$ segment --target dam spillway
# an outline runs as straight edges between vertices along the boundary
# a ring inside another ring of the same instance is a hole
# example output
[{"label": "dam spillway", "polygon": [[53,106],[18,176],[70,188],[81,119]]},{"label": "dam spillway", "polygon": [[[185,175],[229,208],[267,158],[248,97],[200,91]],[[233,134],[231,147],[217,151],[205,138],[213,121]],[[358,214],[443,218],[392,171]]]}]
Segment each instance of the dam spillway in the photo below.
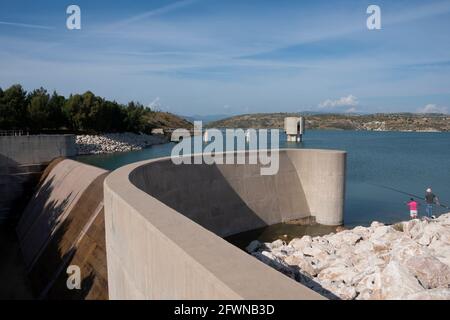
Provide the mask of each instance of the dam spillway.
[{"label": "dam spillway", "polygon": [[[108,171],[67,159],[59,158],[52,161],[44,171],[36,190],[18,222],[17,231],[20,246],[30,286],[36,298],[44,299],[107,299],[107,281],[103,200],[103,183]],[[69,265],[75,265],[80,268],[82,279],[81,290],[68,290],[66,283],[68,275],[66,271]]]}]

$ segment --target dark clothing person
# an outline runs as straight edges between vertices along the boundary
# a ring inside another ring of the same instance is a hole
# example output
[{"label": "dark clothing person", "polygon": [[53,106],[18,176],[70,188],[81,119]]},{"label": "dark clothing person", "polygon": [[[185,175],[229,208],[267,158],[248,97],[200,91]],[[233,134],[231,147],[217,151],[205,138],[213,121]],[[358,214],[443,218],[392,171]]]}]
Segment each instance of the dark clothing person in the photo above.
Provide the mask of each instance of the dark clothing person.
[{"label": "dark clothing person", "polygon": [[435,194],[431,193],[426,193],[425,197],[427,205],[428,204],[434,204],[435,202],[436,197]]},{"label": "dark clothing person", "polygon": [[426,205],[426,212],[428,217],[431,218],[433,217],[433,208],[435,203],[439,205],[439,201],[436,195],[432,192],[431,188],[428,188],[426,191],[425,197]]}]

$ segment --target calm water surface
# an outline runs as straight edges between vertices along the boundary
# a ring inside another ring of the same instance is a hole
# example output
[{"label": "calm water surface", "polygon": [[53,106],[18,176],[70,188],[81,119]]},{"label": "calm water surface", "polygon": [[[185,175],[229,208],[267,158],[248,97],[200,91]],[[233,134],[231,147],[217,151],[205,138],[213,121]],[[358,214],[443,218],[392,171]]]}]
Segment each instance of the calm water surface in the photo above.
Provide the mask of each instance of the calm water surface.
[{"label": "calm water surface", "polygon": [[[411,194],[423,197],[425,188],[431,186],[443,204],[450,206],[450,133],[375,132],[343,131],[307,131],[302,144],[290,143],[285,142],[285,136],[281,135],[280,147],[338,149],[347,151],[347,176],[345,212],[345,226],[366,225],[374,220],[390,223],[408,219],[409,213],[404,202],[408,200]],[[173,143],[155,146],[140,151],[117,154],[81,156],[76,159],[80,161],[111,170],[133,162],[170,155]],[[439,207],[438,213],[450,211]],[[420,209],[419,214],[424,212]]]}]

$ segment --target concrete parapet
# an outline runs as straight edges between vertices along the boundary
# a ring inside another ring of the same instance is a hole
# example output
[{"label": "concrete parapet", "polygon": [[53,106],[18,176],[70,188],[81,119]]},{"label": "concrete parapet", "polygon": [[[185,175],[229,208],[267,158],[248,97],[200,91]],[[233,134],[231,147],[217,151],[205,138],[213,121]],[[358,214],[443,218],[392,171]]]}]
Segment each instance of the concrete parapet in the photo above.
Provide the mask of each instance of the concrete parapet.
[{"label": "concrete parapet", "polygon": [[74,135],[30,135],[28,136],[0,136],[0,166],[23,165],[48,163],[53,159],[59,157],[68,157],[75,156],[77,152]]},{"label": "concrete parapet", "polygon": [[260,165],[239,164],[233,165],[174,165],[169,158],[164,158],[134,163],[115,170],[105,179],[105,223],[107,250],[109,295],[111,299],[321,299],[320,295],[267,266],[225,241],[222,237],[270,224],[314,215],[320,223],[329,224],[342,223],[345,186],[345,152],[319,150],[288,149],[280,151],[280,170],[275,176],[260,176]]},{"label": "concrete parapet", "polygon": [[0,222],[10,219],[15,219],[23,209],[28,200],[31,193],[43,170],[50,161],[58,157],[67,157],[76,155],[77,151],[74,135],[31,135],[27,136],[0,136],[0,193],[2,196],[0,200]]}]

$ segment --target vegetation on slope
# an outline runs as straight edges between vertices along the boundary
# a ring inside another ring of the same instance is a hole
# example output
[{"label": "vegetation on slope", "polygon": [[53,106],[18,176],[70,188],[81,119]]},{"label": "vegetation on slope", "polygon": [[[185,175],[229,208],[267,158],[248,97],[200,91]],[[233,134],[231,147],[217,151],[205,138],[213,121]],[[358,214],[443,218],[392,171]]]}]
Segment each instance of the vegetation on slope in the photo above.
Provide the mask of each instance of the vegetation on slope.
[{"label": "vegetation on slope", "polygon": [[77,94],[71,95],[67,98],[55,92],[50,94],[43,87],[27,93],[20,85],[16,84],[5,90],[0,89],[0,130],[29,130],[35,132],[41,132],[47,130],[65,130],[79,132],[121,132],[150,133],[152,128],[191,128],[191,123],[173,114],[151,110],[137,102],[130,102],[126,105],[104,99],[88,91],[83,94]]},{"label": "vegetation on slope", "polygon": [[[424,114],[402,113],[359,115],[351,114],[315,114],[305,113],[307,128],[310,129],[350,130],[391,131],[450,131],[450,115],[438,114]],[[240,115],[217,121],[208,124],[208,127],[229,128],[284,128],[284,118],[291,116],[300,116],[303,114],[297,113],[260,113],[258,114],[250,114]]]}]

